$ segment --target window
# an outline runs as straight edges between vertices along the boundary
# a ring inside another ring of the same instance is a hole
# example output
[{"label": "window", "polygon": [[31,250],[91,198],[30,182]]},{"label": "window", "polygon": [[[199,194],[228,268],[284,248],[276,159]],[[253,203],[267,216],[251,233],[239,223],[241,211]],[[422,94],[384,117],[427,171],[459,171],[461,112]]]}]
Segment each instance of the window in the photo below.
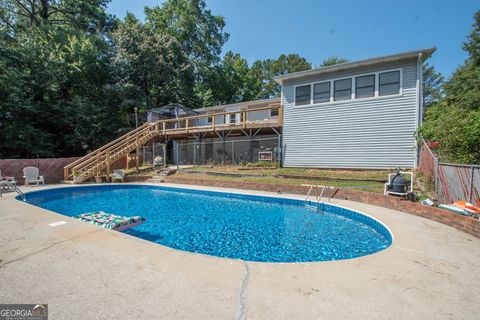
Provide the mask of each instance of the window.
[{"label": "window", "polygon": [[314,85],[314,103],[330,102],[330,82],[321,82],[323,83],[318,83]]},{"label": "window", "polygon": [[375,94],[375,75],[368,75],[364,76],[356,77],[355,86],[356,87],[355,92],[355,97],[356,99],[360,98],[373,97]]},{"label": "window", "polygon": [[389,72],[379,73],[379,96],[398,94],[399,94],[400,90],[400,71],[393,71]]},{"label": "window", "polygon": [[270,115],[271,117],[278,116],[279,114],[279,109],[271,109],[270,112],[271,114]]},{"label": "window", "polygon": [[243,112],[239,112],[241,113],[237,113],[235,116],[236,118],[236,122],[238,123],[242,123],[243,121],[243,117],[244,113]]},{"label": "window", "polygon": [[212,123],[213,119],[213,117],[212,116],[208,116],[207,119],[207,123],[210,124]]},{"label": "window", "polygon": [[310,104],[311,96],[311,86],[309,85],[303,85],[305,86],[300,86],[296,87],[295,94],[295,105],[297,106],[306,105]]},{"label": "window", "polygon": [[349,79],[337,80],[334,83],[334,100],[336,101],[347,100],[351,99],[352,85],[352,80],[350,77]]},{"label": "window", "polygon": [[229,117],[229,123],[233,124],[234,123],[236,122],[236,114],[230,114]]}]

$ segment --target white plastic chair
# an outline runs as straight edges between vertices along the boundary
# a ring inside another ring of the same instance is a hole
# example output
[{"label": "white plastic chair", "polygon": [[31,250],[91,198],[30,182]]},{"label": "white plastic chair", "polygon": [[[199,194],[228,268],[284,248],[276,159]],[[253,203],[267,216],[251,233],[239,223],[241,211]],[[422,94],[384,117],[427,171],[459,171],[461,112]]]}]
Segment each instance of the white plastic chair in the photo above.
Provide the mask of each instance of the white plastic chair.
[{"label": "white plastic chair", "polygon": [[36,167],[25,167],[23,170],[24,175],[23,177],[25,180],[25,186],[27,187],[32,183],[36,183],[37,187],[41,182],[43,186],[44,184],[44,177],[40,175],[39,174],[39,169]]},{"label": "white plastic chair", "polygon": [[121,180],[119,181],[124,182],[124,180],[125,174],[123,170],[117,169],[116,171],[115,169],[111,177],[111,179],[112,183],[116,181],[117,180]]}]

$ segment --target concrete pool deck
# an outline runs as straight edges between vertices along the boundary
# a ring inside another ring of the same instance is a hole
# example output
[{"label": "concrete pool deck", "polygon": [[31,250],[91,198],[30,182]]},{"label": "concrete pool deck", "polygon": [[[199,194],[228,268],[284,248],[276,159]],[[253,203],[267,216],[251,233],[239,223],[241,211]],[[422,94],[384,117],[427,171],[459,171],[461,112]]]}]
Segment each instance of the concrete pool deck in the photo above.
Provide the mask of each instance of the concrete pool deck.
[{"label": "concrete pool deck", "polygon": [[[118,232],[102,229],[14,199],[15,194],[9,193],[0,198],[0,303],[49,303],[49,319],[318,319],[477,319],[480,312],[480,239],[439,223],[390,209],[343,200],[332,200],[331,202],[364,212],[378,219],[387,225],[394,235],[394,243],[388,249],[369,256],[348,260],[327,262],[278,264],[246,262],[179,251]],[[278,195],[273,193],[192,186],[182,186],[195,189],[204,189],[295,198],[303,198],[297,195]],[[66,224],[53,227],[48,224],[65,220]],[[177,184],[162,184],[162,186],[181,186]],[[45,189],[32,187],[27,190]]]}]

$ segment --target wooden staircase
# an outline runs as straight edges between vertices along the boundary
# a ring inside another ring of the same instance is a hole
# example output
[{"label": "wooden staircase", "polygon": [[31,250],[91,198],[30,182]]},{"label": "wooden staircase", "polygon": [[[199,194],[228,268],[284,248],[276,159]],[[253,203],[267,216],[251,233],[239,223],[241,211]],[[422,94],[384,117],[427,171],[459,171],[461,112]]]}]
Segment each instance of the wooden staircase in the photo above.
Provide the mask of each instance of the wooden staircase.
[{"label": "wooden staircase", "polygon": [[[71,180],[78,175],[87,179],[101,173],[102,171],[106,171],[107,175],[110,173],[110,165],[135,150],[139,153],[140,146],[158,135],[158,126],[154,123],[146,123],[134,130],[133,130],[83,157],[70,164],[64,168],[64,181]],[[139,160],[137,156],[137,162]]]}]

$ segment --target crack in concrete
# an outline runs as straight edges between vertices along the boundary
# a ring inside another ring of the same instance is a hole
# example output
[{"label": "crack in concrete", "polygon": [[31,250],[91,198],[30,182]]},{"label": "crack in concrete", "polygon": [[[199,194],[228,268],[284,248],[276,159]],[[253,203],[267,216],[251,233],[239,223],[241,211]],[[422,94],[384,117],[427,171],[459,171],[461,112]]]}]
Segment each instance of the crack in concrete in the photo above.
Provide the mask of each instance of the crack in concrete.
[{"label": "crack in concrete", "polygon": [[95,231],[80,235],[72,238],[59,241],[55,242],[50,245],[46,247],[18,258],[6,262],[2,264],[0,264],[0,267],[4,267],[14,262],[16,262],[32,256],[44,251],[45,251],[59,244],[65,243],[66,242],[75,240],[93,234],[102,230],[103,229],[98,229],[100,230],[95,230]]},{"label": "crack in concrete", "polygon": [[237,320],[242,320],[246,319],[246,299],[247,287],[249,279],[250,274],[249,273],[249,269],[248,265],[246,261],[243,261],[245,272],[245,274],[240,285],[239,300],[239,304],[235,318]]}]

